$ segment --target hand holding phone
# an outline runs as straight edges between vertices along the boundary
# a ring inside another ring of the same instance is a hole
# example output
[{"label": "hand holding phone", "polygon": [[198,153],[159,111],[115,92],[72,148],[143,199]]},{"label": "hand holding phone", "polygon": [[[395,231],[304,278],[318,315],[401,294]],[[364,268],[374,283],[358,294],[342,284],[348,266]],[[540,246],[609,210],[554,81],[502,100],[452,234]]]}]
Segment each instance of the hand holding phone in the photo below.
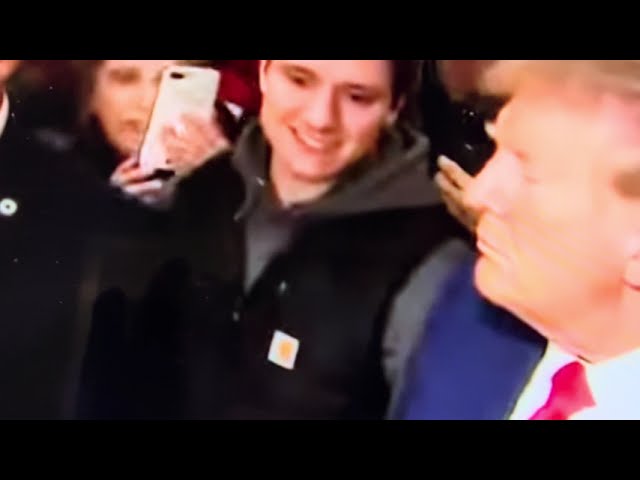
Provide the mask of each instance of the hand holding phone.
[{"label": "hand holding phone", "polygon": [[185,177],[198,168],[211,158],[231,148],[231,143],[224,134],[221,127],[212,119],[205,119],[192,115],[184,114],[176,125],[168,126],[164,128],[161,136],[167,157],[167,164],[175,173],[179,177]]},{"label": "hand holding phone", "polygon": [[449,212],[463,225],[471,232],[474,233],[478,222],[479,214],[474,208],[465,201],[465,194],[474,178],[466,172],[456,163],[444,156],[440,156],[438,160],[439,171],[435,177],[435,182],[442,196],[442,198]]},{"label": "hand holding phone", "polygon": [[118,190],[126,197],[133,198],[151,207],[158,206],[169,205],[172,199],[175,188],[176,181],[158,174],[149,175],[141,171],[138,164],[138,160],[135,156],[126,160],[119,165],[110,177],[110,185]]},{"label": "hand holding phone", "polygon": [[[166,136],[166,128],[172,126],[180,128],[178,123],[184,116],[193,118],[208,119],[212,120],[214,116],[214,107],[217,96],[220,80],[220,73],[210,68],[186,66],[171,66],[164,71],[148,127],[138,157],[139,168],[143,174],[150,175],[159,170],[173,170],[170,158],[162,138]],[[186,125],[182,124],[182,128],[186,130]]]}]

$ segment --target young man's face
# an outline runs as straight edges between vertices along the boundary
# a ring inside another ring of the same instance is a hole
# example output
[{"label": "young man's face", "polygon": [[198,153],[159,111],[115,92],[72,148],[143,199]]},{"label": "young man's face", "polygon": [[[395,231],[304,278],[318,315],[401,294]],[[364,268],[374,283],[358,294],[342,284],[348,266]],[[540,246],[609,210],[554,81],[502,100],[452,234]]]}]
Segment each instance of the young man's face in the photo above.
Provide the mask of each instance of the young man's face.
[{"label": "young man's face", "polygon": [[499,116],[495,127],[496,153],[471,185],[467,199],[474,206],[482,210],[477,232],[480,257],[476,267],[476,286],[489,300],[514,312],[550,338],[571,330],[571,325],[586,321],[612,321],[619,301],[623,274],[630,250],[640,203],[640,185],[622,187],[620,180],[622,171],[640,167],[640,130],[634,124],[640,117],[633,118],[623,101],[612,96],[533,80],[522,84]]},{"label": "young man's face", "polygon": [[348,167],[376,148],[378,140],[384,126],[392,120],[394,113],[392,105],[392,79],[391,62],[387,60],[273,60],[261,62],[261,86],[263,100],[260,117],[263,129],[272,149],[272,162],[277,162],[279,170],[285,170],[298,181],[312,184],[330,182]]}]

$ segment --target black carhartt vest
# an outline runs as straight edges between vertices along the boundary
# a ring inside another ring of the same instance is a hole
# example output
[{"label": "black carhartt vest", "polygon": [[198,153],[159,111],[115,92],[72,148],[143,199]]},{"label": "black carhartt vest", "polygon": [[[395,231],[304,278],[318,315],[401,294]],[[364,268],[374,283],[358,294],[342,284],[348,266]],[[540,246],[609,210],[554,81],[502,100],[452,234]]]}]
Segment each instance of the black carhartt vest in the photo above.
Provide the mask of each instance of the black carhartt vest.
[{"label": "black carhartt vest", "polygon": [[[244,223],[233,218],[240,204],[229,199],[242,200],[242,192],[233,192],[231,186],[242,187],[233,170],[222,167],[216,173],[216,182],[206,183],[209,194],[219,188],[218,198],[229,200],[228,208],[212,207],[206,221],[185,223],[181,254],[165,264],[154,277],[142,302],[128,311],[125,298],[110,298],[97,306],[97,315],[112,323],[114,315],[124,315],[134,320],[129,327],[126,367],[119,390],[127,396],[125,408],[104,416],[144,418],[336,419],[383,418],[389,395],[382,368],[382,340],[391,303],[415,267],[435,248],[462,231],[442,206],[393,210],[315,220],[299,230],[287,249],[274,258],[247,294],[243,288],[245,256]],[[268,359],[275,332],[282,332],[300,342],[293,368],[284,368]],[[114,405],[118,396],[100,399]]]}]

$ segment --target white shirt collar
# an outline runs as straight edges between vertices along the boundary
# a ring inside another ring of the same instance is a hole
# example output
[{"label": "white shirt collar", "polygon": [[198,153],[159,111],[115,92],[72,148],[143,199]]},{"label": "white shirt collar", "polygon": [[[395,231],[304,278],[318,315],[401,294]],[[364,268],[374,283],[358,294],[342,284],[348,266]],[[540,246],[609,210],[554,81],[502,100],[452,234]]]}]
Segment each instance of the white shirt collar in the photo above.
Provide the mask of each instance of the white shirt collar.
[{"label": "white shirt collar", "polygon": [[0,138],[4,132],[8,120],[9,114],[9,100],[8,96],[5,91],[2,96],[2,104],[0,107]]},{"label": "white shirt collar", "polygon": [[545,365],[550,371],[551,376],[561,367],[576,360],[584,365],[588,383],[600,416],[606,413],[606,418],[640,419],[640,348],[612,359],[596,364],[589,364],[563,351],[555,345],[549,344],[545,357],[554,359]]}]

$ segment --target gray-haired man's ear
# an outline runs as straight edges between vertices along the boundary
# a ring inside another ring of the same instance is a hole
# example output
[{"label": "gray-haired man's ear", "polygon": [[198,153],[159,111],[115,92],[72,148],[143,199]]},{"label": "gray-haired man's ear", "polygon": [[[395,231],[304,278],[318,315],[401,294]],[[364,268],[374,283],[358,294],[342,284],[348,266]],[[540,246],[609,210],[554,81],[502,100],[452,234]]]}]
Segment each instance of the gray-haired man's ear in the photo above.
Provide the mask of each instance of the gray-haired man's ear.
[{"label": "gray-haired man's ear", "polygon": [[625,284],[634,289],[640,290],[640,232],[637,232],[629,238],[625,253],[627,257],[623,280]]},{"label": "gray-haired man's ear", "polygon": [[624,282],[627,286],[636,290],[640,291],[640,251],[627,261],[627,263],[624,274]]},{"label": "gray-haired man's ear", "polygon": [[635,254],[627,263],[625,268],[623,281],[617,309],[617,321],[630,327],[632,329],[625,334],[630,337],[640,338],[640,324],[638,320],[640,313],[640,254]]}]

